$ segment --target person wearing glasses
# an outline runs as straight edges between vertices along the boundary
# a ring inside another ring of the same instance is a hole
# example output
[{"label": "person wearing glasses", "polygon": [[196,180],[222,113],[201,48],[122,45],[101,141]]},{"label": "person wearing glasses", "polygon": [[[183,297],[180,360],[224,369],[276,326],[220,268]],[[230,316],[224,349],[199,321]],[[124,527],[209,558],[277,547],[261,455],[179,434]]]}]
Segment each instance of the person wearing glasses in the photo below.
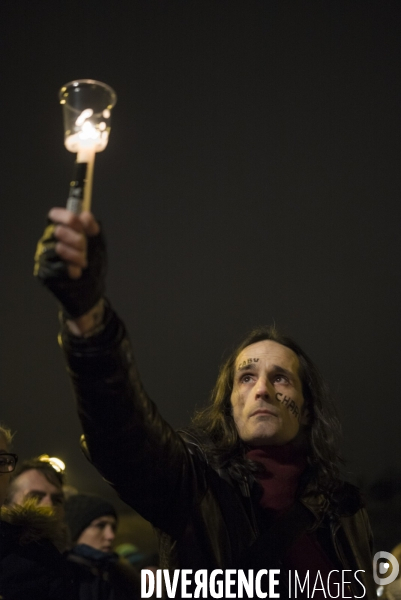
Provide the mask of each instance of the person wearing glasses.
[{"label": "person wearing glasses", "polygon": [[11,441],[11,432],[7,428],[0,426],[0,507],[2,506],[6,499],[8,488],[10,482],[11,474],[15,469],[18,459],[17,455],[9,452],[9,448]]},{"label": "person wearing glasses", "polygon": [[59,530],[59,518],[51,507],[38,506],[34,498],[29,499],[21,506],[4,505],[8,493],[10,480],[18,459],[15,453],[10,452],[11,432],[5,426],[0,426],[0,598],[6,600],[75,600],[73,584],[69,566],[61,552],[64,540]]}]

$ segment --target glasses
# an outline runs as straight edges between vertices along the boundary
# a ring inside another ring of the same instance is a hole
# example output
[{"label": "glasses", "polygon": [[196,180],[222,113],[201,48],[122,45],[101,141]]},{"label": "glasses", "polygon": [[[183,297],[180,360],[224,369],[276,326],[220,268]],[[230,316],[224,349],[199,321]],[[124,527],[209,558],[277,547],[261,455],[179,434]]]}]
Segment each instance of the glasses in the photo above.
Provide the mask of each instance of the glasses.
[{"label": "glasses", "polygon": [[4,454],[0,454],[0,473],[8,473],[13,472],[16,466],[18,459],[18,458],[17,454],[10,453],[6,453]]}]

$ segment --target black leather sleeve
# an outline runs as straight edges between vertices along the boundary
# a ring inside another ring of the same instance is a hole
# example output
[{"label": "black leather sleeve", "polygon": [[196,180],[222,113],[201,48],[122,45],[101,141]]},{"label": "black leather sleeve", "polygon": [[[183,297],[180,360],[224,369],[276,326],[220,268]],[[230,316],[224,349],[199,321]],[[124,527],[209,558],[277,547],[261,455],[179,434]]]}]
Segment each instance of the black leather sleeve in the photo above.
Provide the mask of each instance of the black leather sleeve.
[{"label": "black leather sleeve", "polygon": [[203,466],[197,457],[190,453],[182,439],[160,415],[155,405],[148,397],[143,388],[124,326],[109,307],[106,327],[101,334],[88,338],[81,338],[70,335],[64,327],[58,339],[64,351],[77,402],[78,412],[82,425],[89,459],[107,481],[115,488],[122,500],[157,527],[176,537],[182,532],[193,505],[203,496],[205,486],[203,472]]}]

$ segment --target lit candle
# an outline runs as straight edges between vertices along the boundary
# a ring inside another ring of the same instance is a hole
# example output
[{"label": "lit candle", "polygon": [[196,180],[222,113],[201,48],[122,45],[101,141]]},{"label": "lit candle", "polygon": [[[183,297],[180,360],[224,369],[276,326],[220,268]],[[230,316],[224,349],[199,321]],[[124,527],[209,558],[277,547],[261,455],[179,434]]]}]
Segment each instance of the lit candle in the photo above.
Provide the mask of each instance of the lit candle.
[{"label": "lit candle", "polygon": [[67,208],[76,214],[84,210],[90,210],[95,154],[102,151],[106,148],[109,139],[111,110],[115,105],[117,98],[115,92],[106,84],[97,81],[86,79],[88,80],[75,80],[62,87],[59,94],[60,102],[63,106],[65,135],[64,139],[65,147],[71,152],[76,153],[76,163],[73,182],[71,182],[69,197],[67,201]]}]

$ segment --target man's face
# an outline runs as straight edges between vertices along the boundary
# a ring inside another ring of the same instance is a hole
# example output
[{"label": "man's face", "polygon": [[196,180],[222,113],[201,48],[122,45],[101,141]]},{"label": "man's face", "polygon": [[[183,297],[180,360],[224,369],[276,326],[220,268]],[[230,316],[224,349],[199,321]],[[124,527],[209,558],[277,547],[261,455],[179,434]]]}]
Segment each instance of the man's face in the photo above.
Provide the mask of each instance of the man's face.
[{"label": "man's face", "polygon": [[[10,481],[11,473],[0,473],[0,507],[4,503],[7,493],[7,489]],[[6,441],[3,435],[0,433],[0,455],[8,452]]]},{"label": "man's face", "polygon": [[46,506],[53,507],[60,518],[64,516],[64,496],[61,488],[47,480],[43,473],[35,469],[30,469],[18,476],[13,483],[15,489],[12,499],[12,503],[21,505],[27,499],[34,498],[39,506]]},{"label": "man's face", "polygon": [[271,445],[282,445],[294,439],[298,434],[300,427],[306,420],[302,410],[304,403],[301,381],[299,375],[299,361],[297,355],[289,348],[271,340],[264,340],[246,347],[238,356],[235,363],[234,380],[231,402],[233,409],[233,416],[240,438],[252,446]]},{"label": "man's face", "polygon": [[93,520],[91,523],[80,535],[77,541],[77,544],[85,544],[103,552],[111,552],[112,550],[116,532],[117,523],[115,517],[111,515],[106,515]]}]

